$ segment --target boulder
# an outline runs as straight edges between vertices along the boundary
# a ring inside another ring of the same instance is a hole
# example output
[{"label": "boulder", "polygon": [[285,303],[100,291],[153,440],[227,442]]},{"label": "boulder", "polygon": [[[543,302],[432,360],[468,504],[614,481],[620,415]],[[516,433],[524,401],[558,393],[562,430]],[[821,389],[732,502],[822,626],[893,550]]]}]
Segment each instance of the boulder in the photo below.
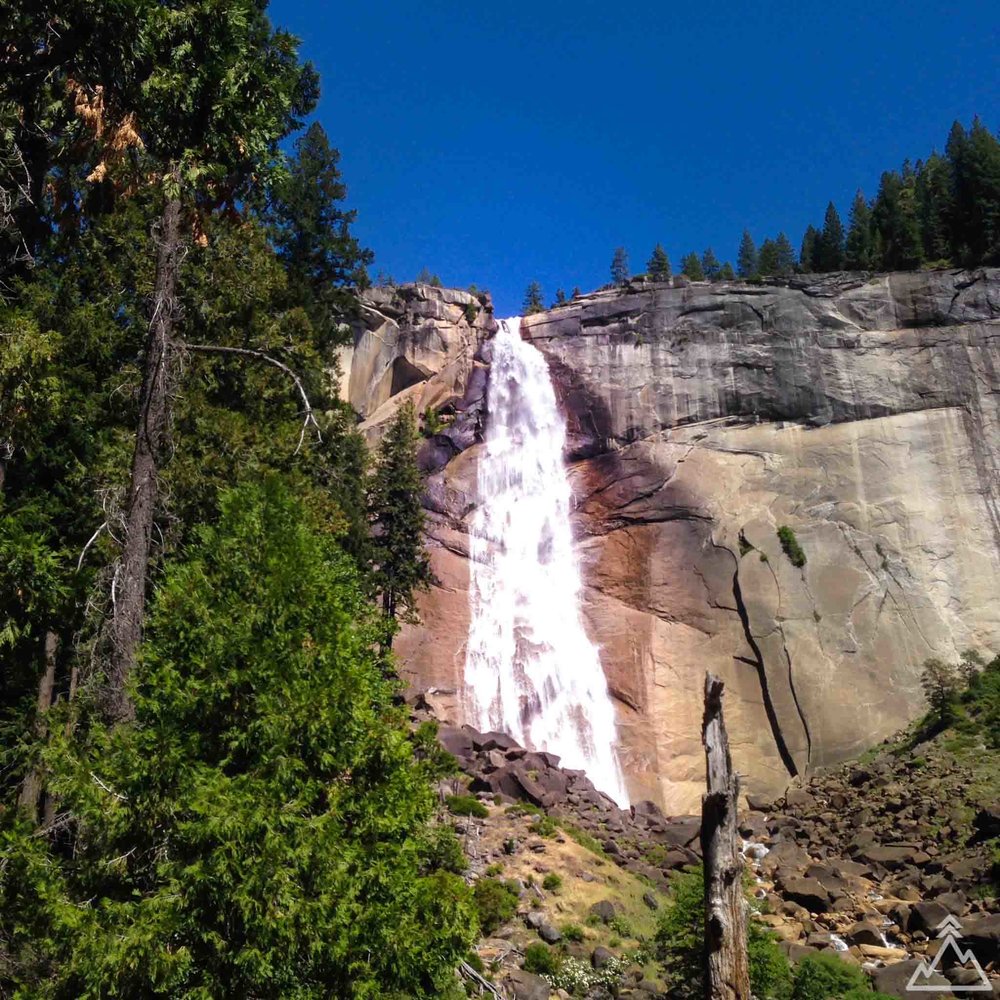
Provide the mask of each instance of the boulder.
[{"label": "boulder", "polygon": [[555,944],[562,939],[562,934],[556,927],[544,920],[537,928],[538,935],[542,940],[548,944]]},{"label": "boulder", "polygon": [[880,927],[870,920],[864,920],[856,923],[846,932],[845,937],[850,944],[883,947],[883,934]]},{"label": "boulder", "polygon": [[818,880],[801,877],[792,877],[784,880],[781,887],[783,895],[788,899],[799,904],[812,913],[824,912],[828,909],[830,902],[830,895]]},{"label": "boulder", "polygon": [[911,934],[917,931],[923,931],[930,937],[936,936],[938,926],[950,913],[947,907],[936,901],[920,901],[913,903],[910,909],[909,918],[905,929]]},{"label": "boulder", "polygon": [[508,975],[508,981],[514,1000],[549,1000],[551,989],[548,983],[541,977],[528,972],[522,969],[513,969]]},{"label": "boulder", "polygon": [[908,983],[922,963],[920,959],[910,959],[872,970],[873,984],[876,991],[903,1000],[913,1000],[914,996],[925,998],[940,996],[950,996],[949,988],[951,984],[945,977],[937,973],[932,973],[929,977],[921,979],[921,983],[931,986],[942,986],[941,994],[925,991],[915,994],[907,990]]},{"label": "boulder", "polygon": [[602,946],[598,946],[591,952],[591,964],[594,969],[599,969],[604,967],[610,961],[615,958],[614,953],[608,949]]},{"label": "boulder", "polygon": [[588,912],[592,915],[600,919],[602,923],[609,924],[615,917],[617,912],[614,904],[611,900],[605,899],[594,903],[590,907]]}]

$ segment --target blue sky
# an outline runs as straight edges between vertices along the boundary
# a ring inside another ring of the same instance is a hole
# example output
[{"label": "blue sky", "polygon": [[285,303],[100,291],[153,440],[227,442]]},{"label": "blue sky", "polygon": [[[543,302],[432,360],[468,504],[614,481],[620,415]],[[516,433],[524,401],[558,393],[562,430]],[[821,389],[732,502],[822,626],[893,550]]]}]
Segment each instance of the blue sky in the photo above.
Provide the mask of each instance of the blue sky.
[{"label": "blue sky", "polygon": [[318,0],[276,0],[270,8],[273,21],[301,36],[303,54],[318,66],[324,87],[318,115],[340,151],[350,204],[360,212],[355,232],[376,252],[376,266],[403,282],[426,266],[450,286],[474,283],[492,290],[499,314],[516,313],[529,280],[539,280],[549,301],[558,287],[591,289],[607,281],[613,248],[624,244],[638,272],[656,241],[662,241],[676,267],[682,254],[712,245],[720,259],[733,259],[744,226],[759,240],[784,228],[797,247],[806,224],[819,223],[831,197],[845,219],[857,185],[873,195],[881,171],[942,146],[951,122],[979,113],[994,131],[1000,126],[1000,21],[995,0],[969,0],[955,9],[922,0],[673,5],[515,0],[323,3]]}]

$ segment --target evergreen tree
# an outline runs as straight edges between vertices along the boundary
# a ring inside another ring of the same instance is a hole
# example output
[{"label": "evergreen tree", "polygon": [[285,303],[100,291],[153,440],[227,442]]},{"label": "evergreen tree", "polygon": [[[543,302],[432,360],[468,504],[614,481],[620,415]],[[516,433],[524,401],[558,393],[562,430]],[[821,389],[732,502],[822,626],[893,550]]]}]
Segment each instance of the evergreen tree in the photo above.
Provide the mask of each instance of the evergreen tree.
[{"label": "evergreen tree", "polygon": [[759,249],[758,256],[758,273],[763,276],[772,276],[778,274],[778,250],[776,242],[770,238],[766,238],[762,243]]},{"label": "evergreen tree", "polygon": [[6,817],[0,898],[1,978],[23,995],[57,998],[187,996],[342,998],[373,996],[452,997],[454,971],[476,934],[469,893],[461,877],[438,870],[432,782],[442,776],[441,756],[428,732],[413,735],[377,652],[388,625],[365,601],[357,571],[286,486],[269,479],[224,493],[217,526],[200,528],[183,559],[170,565],[152,602],[143,657],[131,679],[137,724],[90,727],[84,740],[57,724],[42,759],[62,815],[72,816],[74,850]]},{"label": "evergreen tree", "polygon": [[693,281],[702,281],[706,279],[703,271],[701,262],[697,253],[692,252],[685,256],[682,261],[682,273]]},{"label": "evergreen tree", "polygon": [[339,152],[331,146],[323,128],[317,121],[296,142],[289,168],[272,188],[267,213],[271,226],[271,238],[288,271],[290,292],[295,303],[306,303],[314,329],[322,331],[326,340],[331,343],[344,339],[342,319],[354,309],[356,300],[351,291],[368,285],[367,266],[373,261],[373,253],[362,248],[349,229],[356,217],[356,211],[345,211],[338,206],[347,194],[338,169]]},{"label": "evergreen tree", "polygon": [[758,258],[756,246],[748,230],[744,230],[741,240],[738,253],[737,266],[740,277],[745,278],[755,277],[758,273]]},{"label": "evergreen tree", "polygon": [[877,245],[880,249],[878,266],[887,270],[906,270],[918,267],[922,260],[922,249],[916,207],[915,179],[911,170],[908,175],[892,171],[883,172],[872,212],[872,227],[878,238]]},{"label": "evergreen tree", "polygon": [[951,229],[955,206],[951,170],[946,160],[935,152],[926,161],[917,165],[915,186],[918,224],[921,237],[923,256],[926,260],[937,263],[950,263],[954,255],[951,237]]},{"label": "evergreen tree", "polygon": [[659,282],[669,281],[671,277],[671,266],[668,255],[660,243],[657,243],[647,264],[647,273],[652,280]]},{"label": "evergreen tree", "polygon": [[627,252],[624,247],[617,247],[614,252],[610,270],[611,272],[612,282],[616,285],[623,285],[627,282],[630,275],[628,257]]},{"label": "evergreen tree", "polygon": [[799,262],[799,270],[803,273],[813,273],[817,271],[816,254],[820,233],[814,226],[810,225],[805,230],[800,247]]},{"label": "evergreen tree", "polygon": [[579,286],[574,286],[571,294],[573,299],[581,298],[582,292]]},{"label": "evergreen tree", "polygon": [[956,144],[950,139],[948,155],[954,174],[955,196],[955,231],[958,244],[965,249],[964,262],[970,265],[1000,263],[1000,143],[983,124],[977,115],[966,137]]},{"label": "evergreen tree", "polygon": [[704,250],[701,260],[701,266],[706,280],[713,282],[719,280],[721,266],[712,248],[709,247]]},{"label": "evergreen tree", "polygon": [[423,544],[424,513],[421,503],[424,486],[416,455],[418,440],[416,415],[412,403],[406,402],[390,421],[378,446],[374,470],[368,490],[368,511],[373,530],[374,589],[380,594],[384,614],[391,620],[416,621],[416,592],[429,586],[433,576]]},{"label": "evergreen tree", "polygon": [[565,291],[561,288],[557,290],[555,296],[555,305],[558,306],[563,305],[567,302]]},{"label": "evergreen tree", "polygon": [[545,311],[544,302],[542,289],[540,283],[536,281],[532,281],[526,289],[522,305],[522,311],[523,315],[529,315],[535,313]]},{"label": "evergreen tree", "polygon": [[732,265],[728,260],[721,265],[719,276],[719,281],[732,281],[736,279],[736,275]]},{"label": "evergreen tree", "polygon": [[828,272],[842,270],[844,261],[844,230],[838,213],[833,203],[829,202],[825,214],[823,228],[815,247],[814,254],[814,264],[819,272]]},{"label": "evergreen tree", "polygon": [[870,270],[873,265],[873,249],[871,219],[871,210],[860,187],[856,192],[851,209],[845,251],[845,268],[852,270]]},{"label": "evergreen tree", "polygon": [[785,276],[793,274],[796,266],[796,259],[794,250],[787,235],[782,231],[778,235],[775,241],[776,255],[776,275]]}]

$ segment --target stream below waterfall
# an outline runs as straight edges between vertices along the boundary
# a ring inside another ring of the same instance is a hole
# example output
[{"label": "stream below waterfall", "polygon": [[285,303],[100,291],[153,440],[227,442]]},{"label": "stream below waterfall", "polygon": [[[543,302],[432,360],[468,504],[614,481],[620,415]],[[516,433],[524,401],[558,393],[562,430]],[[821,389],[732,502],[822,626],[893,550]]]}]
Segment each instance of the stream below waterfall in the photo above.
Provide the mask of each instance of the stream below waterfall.
[{"label": "stream below waterfall", "polygon": [[488,392],[488,416],[484,452],[478,464],[478,505],[471,525],[471,617],[465,669],[468,716],[480,729],[504,731],[527,748],[559,754],[563,767],[584,770],[596,787],[627,808],[628,798],[618,757],[615,713],[597,648],[587,637],[580,610],[581,574],[574,550],[570,522],[571,492],[563,460],[566,430],[544,356],[520,336],[520,318],[502,320],[494,342]]}]

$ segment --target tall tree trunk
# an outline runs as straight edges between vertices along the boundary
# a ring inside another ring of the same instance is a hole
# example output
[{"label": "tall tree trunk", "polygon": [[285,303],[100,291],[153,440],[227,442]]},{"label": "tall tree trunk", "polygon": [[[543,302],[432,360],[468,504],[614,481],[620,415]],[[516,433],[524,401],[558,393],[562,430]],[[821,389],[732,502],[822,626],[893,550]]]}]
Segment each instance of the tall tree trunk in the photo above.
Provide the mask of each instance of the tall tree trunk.
[{"label": "tall tree trunk", "polygon": [[127,692],[127,684],[141,640],[147,576],[158,491],[158,473],[168,435],[170,400],[169,396],[173,349],[173,329],[177,312],[176,292],[181,251],[180,228],[181,205],[177,198],[166,203],[159,222],[154,291],[145,355],[145,366],[126,513],[122,554],[112,587],[113,606],[110,633],[107,710],[111,720],[122,721],[134,717],[134,707]]},{"label": "tall tree trunk", "polygon": [[[36,708],[35,733],[38,738],[44,737],[46,730],[46,721],[45,716],[52,704],[58,649],[58,636],[50,630],[46,632],[44,643],[44,668],[39,682]],[[40,768],[36,765],[25,775],[19,798],[19,806],[33,822],[37,822],[39,800],[43,790],[43,780]]]},{"label": "tall tree trunk", "polygon": [[746,906],[742,882],[744,867],[739,851],[737,820],[739,777],[733,771],[722,707],[723,681],[709,673],[706,677],[703,732],[707,769],[707,794],[703,797],[701,839],[704,860],[706,937],[705,997],[709,1000],[749,1000],[750,996]]}]

